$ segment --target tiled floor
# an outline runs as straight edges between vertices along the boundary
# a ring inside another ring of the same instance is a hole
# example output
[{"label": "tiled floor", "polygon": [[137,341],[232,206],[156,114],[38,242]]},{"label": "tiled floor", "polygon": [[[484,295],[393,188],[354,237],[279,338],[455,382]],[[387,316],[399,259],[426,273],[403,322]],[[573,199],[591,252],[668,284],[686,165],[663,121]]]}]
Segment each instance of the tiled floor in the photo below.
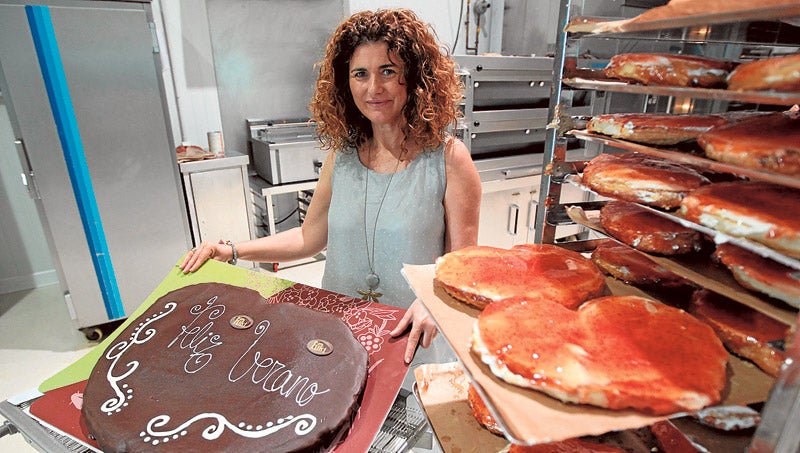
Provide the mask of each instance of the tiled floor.
[{"label": "tiled floor", "polygon": [[[37,387],[42,382],[82,356],[97,344],[90,342],[73,326],[58,285],[52,285],[32,290],[0,295],[0,402]],[[297,266],[282,268],[276,273],[280,278],[319,287],[324,267],[324,261],[317,261]],[[21,433],[0,438],[0,452],[33,452],[38,451],[27,443]],[[0,424],[5,421],[0,416]]]}]

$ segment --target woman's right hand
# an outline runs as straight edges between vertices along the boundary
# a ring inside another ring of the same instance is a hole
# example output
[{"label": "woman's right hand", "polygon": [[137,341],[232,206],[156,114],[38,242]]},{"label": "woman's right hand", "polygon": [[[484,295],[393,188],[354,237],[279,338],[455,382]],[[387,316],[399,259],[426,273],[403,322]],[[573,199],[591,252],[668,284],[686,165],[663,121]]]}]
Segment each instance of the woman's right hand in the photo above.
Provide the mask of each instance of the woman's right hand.
[{"label": "woman's right hand", "polygon": [[230,251],[230,246],[223,244],[216,244],[212,242],[204,241],[199,246],[192,249],[188,252],[179,267],[185,274],[196,271],[209,259],[215,259],[219,261],[228,261],[227,252]]}]

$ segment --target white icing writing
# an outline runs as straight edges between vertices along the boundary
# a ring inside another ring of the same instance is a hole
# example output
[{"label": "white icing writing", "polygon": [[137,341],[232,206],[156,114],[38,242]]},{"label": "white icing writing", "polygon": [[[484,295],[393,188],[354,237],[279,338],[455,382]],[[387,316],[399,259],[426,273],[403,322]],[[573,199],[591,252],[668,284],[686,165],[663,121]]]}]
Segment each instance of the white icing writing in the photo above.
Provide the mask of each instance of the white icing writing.
[{"label": "white icing writing", "polygon": [[[180,350],[191,349],[191,353],[184,365],[184,371],[192,375],[203,368],[212,360],[213,354],[208,351],[222,344],[220,335],[211,331],[214,325],[213,321],[225,312],[226,306],[216,304],[217,296],[213,296],[205,303],[205,307],[200,304],[193,306],[189,312],[196,317],[189,324],[181,327],[181,332],[168,344],[167,348],[171,347],[180,340],[179,345]],[[203,326],[199,325],[201,317],[209,320]]]},{"label": "white icing writing", "polygon": [[115,376],[114,371],[118,362],[127,350],[136,344],[143,344],[152,338],[156,334],[156,329],[151,328],[147,328],[148,325],[165,316],[172,312],[178,305],[174,302],[169,302],[165,304],[165,310],[150,317],[137,326],[127,341],[123,340],[109,348],[106,354],[106,358],[112,361],[107,372],[107,380],[112,389],[114,390],[115,396],[105,401],[101,406],[101,410],[105,413],[109,414],[120,411],[122,407],[127,405],[127,400],[132,398],[133,390],[124,385],[120,387],[119,382],[123,380],[133,373],[139,366],[139,361],[131,361],[125,364],[128,368],[121,374]]},{"label": "white icing writing", "polygon": [[213,422],[202,431],[202,437],[207,440],[214,440],[220,437],[226,428],[243,437],[252,438],[263,438],[291,425],[295,425],[295,434],[299,436],[305,435],[312,431],[317,421],[315,416],[308,414],[304,414],[297,416],[287,416],[279,419],[275,422],[269,422],[264,425],[253,426],[242,423],[234,426],[225,416],[215,413],[201,413],[174,428],[161,430],[160,428],[166,427],[170,420],[170,415],[160,415],[153,418],[148,422],[146,429],[139,434],[143,441],[155,445],[167,442],[171,439],[177,439],[188,434],[188,428],[195,422],[210,418]]},{"label": "white icing writing", "polygon": [[[301,407],[306,405],[317,395],[327,393],[330,389],[320,391],[318,383],[311,382],[309,378],[297,375],[290,369],[286,369],[285,364],[271,357],[261,358],[261,351],[256,350],[251,352],[263,337],[271,324],[267,319],[259,323],[254,330],[256,338],[248,348],[236,362],[229,372],[228,378],[230,382],[236,382],[249,374],[253,384],[260,384],[264,391],[269,393],[277,392],[285,398],[290,398],[294,392],[295,402]],[[240,364],[244,361],[241,368],[247,367],[243,372],[239,372]],[[246,359],[249,355],[249,367]]]}]

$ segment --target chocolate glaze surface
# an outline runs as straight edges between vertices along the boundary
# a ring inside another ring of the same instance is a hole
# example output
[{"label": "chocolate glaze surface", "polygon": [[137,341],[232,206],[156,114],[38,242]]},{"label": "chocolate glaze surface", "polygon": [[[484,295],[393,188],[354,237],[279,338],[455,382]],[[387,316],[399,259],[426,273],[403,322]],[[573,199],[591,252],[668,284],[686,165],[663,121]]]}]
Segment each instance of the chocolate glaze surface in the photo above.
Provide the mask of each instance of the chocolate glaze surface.
[{"label": "chocolate glaze surface", "polygon": [[82,413],[90,432],[105,451],[146,452],[249,451],[327,451],[344,437],[357,410],[367,375],[367,353],[344,322],[331,314],[319,312],[290,303],[270,304],[254,290],[217,283],[207,283],[182,288],[163,296],[109,345],[92,372],[85,390]]}]

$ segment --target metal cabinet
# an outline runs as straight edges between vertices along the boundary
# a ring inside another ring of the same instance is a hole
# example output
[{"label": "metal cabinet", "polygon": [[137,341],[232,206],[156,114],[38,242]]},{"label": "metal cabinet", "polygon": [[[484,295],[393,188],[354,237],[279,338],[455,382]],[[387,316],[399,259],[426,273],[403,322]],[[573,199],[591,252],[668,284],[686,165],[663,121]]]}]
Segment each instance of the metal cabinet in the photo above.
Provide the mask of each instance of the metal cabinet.
[{"label": "metal cabinet", "polygon": [[78,328],[87,328],[126,316],[142,303],[191,244],[188,223],[161,78],[160,57],[150,5],[144,2],[43,1],[34,6],[10,0],[1,0],[0,5],[0,87],[9,110],[14,137],[30,191],[36,202],[66,302]]},{"label": "metal cabinet", "polygon": [[483,184],[478,241],[479,244],[503,248],[509,248],[515,245],[532,242],[532,232],[535,227],[534,221],[538,199],[538,193],[541,175],[536,175],[510,180],[487,182]]},{"label": "metal cabinet", "polygon": [[[193,238],[195,245],[203,241],[229,240],[235,243],[253,238],[252,229],[252,222],[248,199],[249,188],[247,167],[249,160],[245,154],[217,159],[180,163],[180,170],[183,176],[184,188],[190,216]],[[253,267],[253,262],[240,260],[239,265],[245,267]]]}]

